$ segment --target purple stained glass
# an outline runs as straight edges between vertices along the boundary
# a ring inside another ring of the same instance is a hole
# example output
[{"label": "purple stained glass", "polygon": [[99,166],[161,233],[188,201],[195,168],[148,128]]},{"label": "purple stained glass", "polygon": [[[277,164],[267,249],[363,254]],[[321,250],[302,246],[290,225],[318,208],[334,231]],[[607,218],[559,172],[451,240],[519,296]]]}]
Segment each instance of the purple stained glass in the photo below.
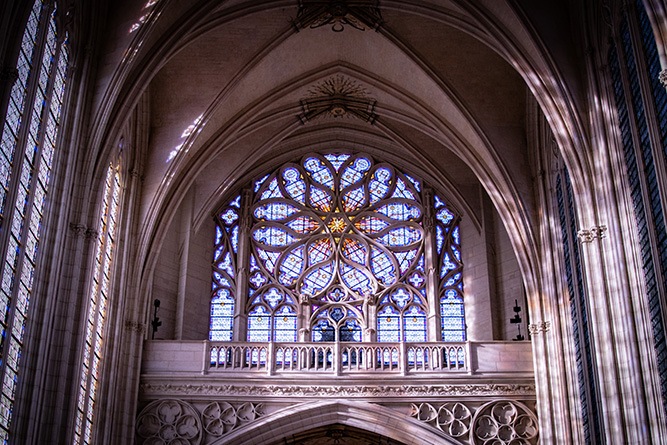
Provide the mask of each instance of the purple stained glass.
[{"label": "purple stained glass", "polygon": [[377,239],[386,246],[395,247],[405,246],[414,244],[422,240],[422,234],[420,230],[415,227],[407,226],[390,229],[389,232]]},{"label": "purple stained glass", "polygon": [[294,243],[295,238],[286,231],[278,227],[272,226],[261,226],[255,229],[254,229],[252,234],[254,239],[258,242],[267,246],[278,247],[283,247]]},{"label": "purple stained glass", "polygon": [[391,203],[381,207],[377,209],[378,212],[388,217],[396,220],[403,221],[416,220],[421,216],[421,212],[417,206],[409,205],[405,203]]},{"label": "purple stained glass", "polygon": [[374,246],[371,250],[371,269],[376,278],[385,286],[389,286],[395,283],[397,279],[396,270],[392,262],[388,253]]}]

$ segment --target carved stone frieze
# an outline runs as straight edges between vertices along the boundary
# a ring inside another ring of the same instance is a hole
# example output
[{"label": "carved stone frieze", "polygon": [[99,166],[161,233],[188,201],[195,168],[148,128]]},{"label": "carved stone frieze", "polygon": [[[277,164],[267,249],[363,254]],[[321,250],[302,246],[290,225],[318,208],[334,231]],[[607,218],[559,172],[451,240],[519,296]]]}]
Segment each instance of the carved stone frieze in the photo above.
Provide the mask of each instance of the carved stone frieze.
[{"label": "carved stone frieze", "polygon": [[252,421],[264,415],[262,404],[258,404],[247,402],[235,406],[227,402],[211,402],[202,410],[202,421],[204,429],[207,434],[216,437],[221,437],[236,428]]},{"label": "carved stone frieze", "polygon": [[262,396],[266,397],[281,396],[310,397],[397,397],[410,396],[414,397],[433,396],[535,396],[535,384],[455,384],[433,385],[372,385],[368,386],[362,385],[277,385],[273,384],[261,385],[243,385],[190,382],[186,384],[176,383],[142,383],[140,388],[144,397],[157,395],[164,396],[202,395],[213,396]]},{"label": "carved stone frieze", "polygon": [[474,445],[501,444],[521,444],[532,445],[538,443],[538,424],[536,415],[525,405],[516,401],[503,400],[490,402],[480,407],[475,413],[470,431],[470,443]]},{"label": "carved stone frieze", "polygon": [[412,404],[411,411],[411,416],[440,430],[452,437],[459,438],[467,435],[470,431],[472,416],[471,410],[465,404],[458,402],[450,402],[444,404],[438,405],[427,403]]},{"label": "carved stone frieze", "polygon": [[302,123],[305,123],[319,117],[345,118],[354,117],[373,124],[378,117],[374,112],[376,102],[361,85],[342,75],[336,75],[319,83],[310,89],[307,97],[301,100],[302,113],[298,116]]},{"label": "carved stone frieze", "polygon": [[604,224],[599,226],[595,226],[589,229],[583,229],[578,231],[577,235],[581,243],[590,243],[596,239],[602,239],[606,237],[607,228]]},{"label": "carved stone frieze", "polygon": [[77,237],[84,237],[87,229],[85,225],[80,224],[70,223],[69,228],[73,235]]},{"label": "carved stone frieze", "polygon": [[186,402],[179,400],[162,400],[152,402],[143,409],[137,419],[136,431],[143,443],[168,443],[194,445],[199,445],[202,440],[202,426],[199,414],[193,406]]},{"label": "carved stone frieze", "polygon": [[297,31],[307,28],[317,28],[330,25],[333,32],[342,32],[348,26],[361,31],[368,29],[378,29],[382,23],[382,17],[380,13],[378,0],[299,0],[297,18],[292,22]]}]

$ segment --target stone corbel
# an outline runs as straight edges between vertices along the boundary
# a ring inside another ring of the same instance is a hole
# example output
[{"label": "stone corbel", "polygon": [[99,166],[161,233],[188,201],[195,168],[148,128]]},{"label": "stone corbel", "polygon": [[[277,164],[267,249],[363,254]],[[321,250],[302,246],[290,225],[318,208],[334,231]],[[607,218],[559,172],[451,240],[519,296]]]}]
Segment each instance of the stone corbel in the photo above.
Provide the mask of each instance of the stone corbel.
[{"label": "stone corbel", "polygon": [[551,326],[550,322],[548,321],[543,321],[535,323],[529,324],[528,329],[529,333],[532,335],[536,335],[540,333],[545,333],[549,331]]},{"label": "stone corbel", "polygon": [[594,226],[589,229],[583,229],[578,231],[577,235],[581,243],[590,243],[596,239],[602,239],[606,237],[607,227],[604,225],[600,225],[598,226]]}]

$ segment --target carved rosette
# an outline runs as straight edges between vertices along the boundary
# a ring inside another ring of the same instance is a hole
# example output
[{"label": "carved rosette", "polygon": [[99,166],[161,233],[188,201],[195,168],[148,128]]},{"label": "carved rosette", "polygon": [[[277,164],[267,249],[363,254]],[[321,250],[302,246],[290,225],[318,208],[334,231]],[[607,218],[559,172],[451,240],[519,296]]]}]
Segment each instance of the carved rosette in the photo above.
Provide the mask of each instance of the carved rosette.
[{"label": "carved rosette", "polygon": [[212,402],[205,407],[202,413],[202,419],[205,432],[212,436],[219,437],[225,435],[237,427],[254,420],[263,415],[262,404],[256,404],[249,402],[244,403],[235,408],[232,404],[225,402]]},{"label": "carved rosette", "polygon": [[202,427],[198,412],[188,403],[178,400],[165,400],[153,402],[146,406],[139,415],[137,421],[137,435],[142,439],[141,443],[153,445],[162,444],[195,445],[200,445],[202,438]]},{"label": "carved rosette", "polygon": [[538,440],[538,424],[536,416],[528,407],[517,401],[502,400],[490,402],[480,407],[476,412],[472,421],[472,428],[470,432],[470,443],[476,445],[495,445],[536,444]]},{"label": "carved rosette", "polygon": [[463,437],[469,433],[472,416],[470,409],[465,405],[459,402],[448,402],[437,407],[429,403],[413,404],[412,409],[411,416],[440,430],[452,437],[457,438]]}]

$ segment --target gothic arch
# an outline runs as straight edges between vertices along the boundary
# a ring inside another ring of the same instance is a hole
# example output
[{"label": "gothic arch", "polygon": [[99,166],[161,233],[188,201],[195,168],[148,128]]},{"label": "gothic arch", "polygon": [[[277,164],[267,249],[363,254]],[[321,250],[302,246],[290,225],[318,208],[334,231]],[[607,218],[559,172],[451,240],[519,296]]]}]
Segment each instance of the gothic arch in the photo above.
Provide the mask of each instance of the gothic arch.
[{"label": "gothic arch", "polygon": [[[306,431],[313,428],[335,424],[347,425],[374,432],[406,444],[435,445],[462,445],[459,441],[421,423],[410,417],[380,405],[364,402],[338,400],[340,401],[309,402],[282,410],[262,418],[251,424],[236,430],[210,445],[241,445],[251,443],[258,445],[272,444],[281,437]],[[396,419],[394,423],[387,419]]]}]

